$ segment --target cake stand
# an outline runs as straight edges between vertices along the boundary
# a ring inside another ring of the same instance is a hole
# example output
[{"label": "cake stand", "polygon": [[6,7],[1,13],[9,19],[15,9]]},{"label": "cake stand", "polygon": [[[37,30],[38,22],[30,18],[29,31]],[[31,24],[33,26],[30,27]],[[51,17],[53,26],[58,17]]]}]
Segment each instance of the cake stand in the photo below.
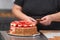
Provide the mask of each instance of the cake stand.
[{"label": "cake stand", "polygon": [[41,32],[40,35],[32,36],[18,36],[10,35],[6,32],[8,31],[0,31],[1,35],[1,39],[4,40],[48,40]]}]

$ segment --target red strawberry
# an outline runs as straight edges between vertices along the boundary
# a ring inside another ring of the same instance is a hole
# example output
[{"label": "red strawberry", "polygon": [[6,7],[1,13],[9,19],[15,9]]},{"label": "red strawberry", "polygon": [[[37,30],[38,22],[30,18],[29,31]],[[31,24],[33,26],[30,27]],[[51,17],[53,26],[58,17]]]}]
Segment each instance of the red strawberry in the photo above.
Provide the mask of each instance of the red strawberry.
[{"label": "red strawberry", "polygon": [[11,26],[14,27],[16,26],[16,23],[11,23]]},{"label": "red strawberry", "polygon": [[17,25],[14,27],[18,27],[18,23]]},{"label": "red strawberry", "polygon": [[12,21],[10,25],[13,27],[15,27],[18,23],[18,21],[13,21],[13,23]]},{"label": "red strawberry", "polygon": [[30,27],[34,26],[34,23],[33,23],[26,21],[13,21],[11,24],[12,27]]},{"label": "red strawberry", "polygon": [[18,21],[20,22],[18,23],[25,24],[25,21]]},{"label": "red strawberry", "polygon": [[29,27],[32,27],[34,25],[29,25]]},{"label": "red strawberry", "polygon": [[22,24],[20,23],[19,22],[18,27],[22,27]]},{"label": "red strawberry", "polygon": [[24,24],[23,27],[28,27],[28,25]]},{"label": "red strawberry", "polygon": [[13,26],[18,27],[19,21],[15,21],[11,24],[13,24]]}]

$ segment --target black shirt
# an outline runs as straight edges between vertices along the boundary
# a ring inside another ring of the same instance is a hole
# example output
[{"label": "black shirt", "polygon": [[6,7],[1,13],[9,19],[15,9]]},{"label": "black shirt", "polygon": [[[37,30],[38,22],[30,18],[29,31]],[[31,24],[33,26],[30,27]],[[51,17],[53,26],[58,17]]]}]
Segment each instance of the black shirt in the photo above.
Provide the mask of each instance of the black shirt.
[{"label": "black shirt", "polygon": [[23,10],[22,11],[26,14],[32,16],[42,16],[55,13],[56,12],[60,11],[60,0],[15,0],[15,2],[14,3],[18,5],[23,7]]},{"label": "black shirt", "polygon": [[[43,16],[55,13],[60,11],[60,0],[15,0],[14,4],[16,4],[22,7],[22,12],[23,12],[28,15],[31,16]],[[47,27],[48,26],[44,27],[42,27],[44,26],[39,24],[38,27],[38,29],[60,29],[60,23],[58,22],[52,22],[54,23],[50,23],[52,24],[50,25]],[[41,27],[40,28],[40,26],[41,26]]]}]

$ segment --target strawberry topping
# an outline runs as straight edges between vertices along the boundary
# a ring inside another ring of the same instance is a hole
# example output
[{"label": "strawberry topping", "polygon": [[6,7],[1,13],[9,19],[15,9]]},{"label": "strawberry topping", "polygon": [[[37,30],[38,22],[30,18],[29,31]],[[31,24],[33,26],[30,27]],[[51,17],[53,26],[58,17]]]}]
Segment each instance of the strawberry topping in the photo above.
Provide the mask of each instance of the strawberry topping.
[{"label": "strawberry topping", "polygon": [[35,23],[31,23],[26,21],[13,21],[11,24],[12,28],[13,26],[16,27],[30,27],[35,26],[33,24]]}]

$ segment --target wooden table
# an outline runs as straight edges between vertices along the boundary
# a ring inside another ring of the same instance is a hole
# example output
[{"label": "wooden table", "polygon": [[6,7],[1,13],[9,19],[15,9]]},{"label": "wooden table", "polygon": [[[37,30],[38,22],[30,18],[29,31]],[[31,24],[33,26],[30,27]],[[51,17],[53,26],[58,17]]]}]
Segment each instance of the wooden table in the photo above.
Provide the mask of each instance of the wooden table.
[{"label": "wooden table", "polygon": [[60,30],[40,30],[40,32],[42,32],[48,39],[49,40],[60,40]]}]

